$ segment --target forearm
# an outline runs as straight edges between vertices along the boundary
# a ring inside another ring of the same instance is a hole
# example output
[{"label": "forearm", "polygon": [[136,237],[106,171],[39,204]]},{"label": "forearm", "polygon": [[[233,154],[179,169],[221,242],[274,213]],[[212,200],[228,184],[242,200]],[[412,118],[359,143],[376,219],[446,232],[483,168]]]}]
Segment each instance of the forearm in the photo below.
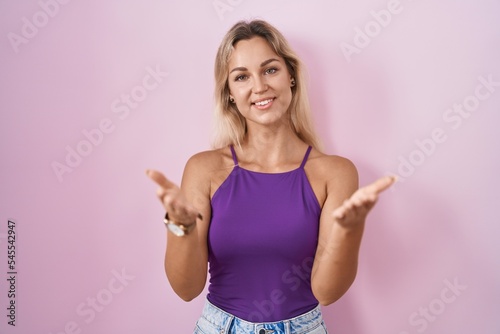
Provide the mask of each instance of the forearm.
[{"label": "forearm", "polygon": [[204,250],[199,238],[198,231],[196,227],[190,234],[182,237],[178,237],[168,232],[167,246],[165,258],[165,270],[169,281],[173,289],[179,297],[186,301],[190,301],[199,295],[203,290],[206,282],[207,272],[207,261]]},{"label": "forearm", "polygon": [[328,236],[325,240],[320,240],[322,250],[316,257],[311,279],[312,289],[315,296],[322,305],[327,305],[332,303],[342,297],[352,284],[356,276],[358,264],[358,258],[360,245],[364,228],[364,222],[354,227],[347,228],[335,222]]}]

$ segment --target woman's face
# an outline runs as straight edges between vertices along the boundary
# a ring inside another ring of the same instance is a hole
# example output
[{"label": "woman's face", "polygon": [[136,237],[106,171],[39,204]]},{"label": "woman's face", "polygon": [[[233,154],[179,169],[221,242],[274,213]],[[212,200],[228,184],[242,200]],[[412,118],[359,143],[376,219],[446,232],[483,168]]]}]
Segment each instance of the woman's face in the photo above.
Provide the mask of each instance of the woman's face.
[{"label": "woman's face", "polygon": [[254,37],[248,40],[242,40],[236,43],[229,61],[228,83],[230,95],[240,112],[246,119],[248,126],[252,123],[265,124],[271,124],[289,119],[285,115],[290,105],[292,97],[291,86],[292,78],[289,73],[284,60],[274,52],[265,39],[258,37]]}]

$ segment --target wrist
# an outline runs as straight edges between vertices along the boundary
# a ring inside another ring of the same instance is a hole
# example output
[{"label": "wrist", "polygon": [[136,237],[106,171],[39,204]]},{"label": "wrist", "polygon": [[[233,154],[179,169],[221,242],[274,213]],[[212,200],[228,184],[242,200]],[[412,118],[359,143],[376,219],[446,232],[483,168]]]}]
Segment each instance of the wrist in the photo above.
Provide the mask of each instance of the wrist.
[{"label": "wrist", "polygon": [[331,234],[335,236],[342,236],[349,237],[349,236],[362,234],[364,230],[365,222],[364,220],[354,223],[347,223],[347,224],[341,221],[336,220],[335,219],[332,227]]},{"label": "wrist", "polygon": [[175,235],[179,237],[182,237],[188,235],[193,231],[196,226],[196,219],[194,222],[190,223],[179,223],[175,221],[170,219],[167,212],[165,215],[164,220],[165,225],[167,229]]}]

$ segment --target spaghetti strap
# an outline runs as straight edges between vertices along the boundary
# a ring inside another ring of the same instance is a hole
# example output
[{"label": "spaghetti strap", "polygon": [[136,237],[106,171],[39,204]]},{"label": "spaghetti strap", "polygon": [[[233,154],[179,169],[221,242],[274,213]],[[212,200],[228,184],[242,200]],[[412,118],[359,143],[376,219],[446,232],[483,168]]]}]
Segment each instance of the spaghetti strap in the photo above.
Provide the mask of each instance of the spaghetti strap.
[{"label": "spaghetti strap", "polygon": [[232,156],[235,166],[239,165],[238,164],[237,156],[236,155],[233,145],[230,145],[230,151],[231,149]]},{"label": "spaghetti strap", "polygon": [[307,150],[303,160],[300,166],[300,168],[304,168],[305,165],[307,161],[309,155],[312,148],[312,146],[309,146]]}]

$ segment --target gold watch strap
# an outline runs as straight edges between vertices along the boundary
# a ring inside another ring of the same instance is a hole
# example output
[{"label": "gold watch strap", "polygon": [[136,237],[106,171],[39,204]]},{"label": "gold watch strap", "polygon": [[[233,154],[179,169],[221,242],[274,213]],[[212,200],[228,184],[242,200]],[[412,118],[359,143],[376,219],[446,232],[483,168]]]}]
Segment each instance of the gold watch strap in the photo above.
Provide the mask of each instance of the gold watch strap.
[{"label": "gold watch strap", "polygon": [[[190,224],[184,224],[178,223],[170,219],[168,215],[168,212],[166,212],[164,219],[164,223],[167,224],[171,224],[175,225],[181,229],[183,230],[185,235],[189,234],[194,228],[196,224],[196,221]],[[201,217],[201,215],[198,216]]]}]

